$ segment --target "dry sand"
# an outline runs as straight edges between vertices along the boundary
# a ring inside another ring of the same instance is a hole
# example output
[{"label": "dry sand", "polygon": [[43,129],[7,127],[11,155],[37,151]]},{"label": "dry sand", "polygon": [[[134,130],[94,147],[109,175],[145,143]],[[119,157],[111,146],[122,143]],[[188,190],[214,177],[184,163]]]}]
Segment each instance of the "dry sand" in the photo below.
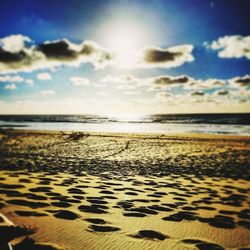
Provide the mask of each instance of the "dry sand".
[{"label": "dry sand", "polygon": [[0,218],[0,250],[4,249],[29,250],[68,249],[72,250],[91,249],[245,249],[250,248],[250,187],[249,183],[250,175],[249,165],[250,137],[202,135],[170,135],[107,134],[30,131],[0,131],[0,212],[5,216]]}]

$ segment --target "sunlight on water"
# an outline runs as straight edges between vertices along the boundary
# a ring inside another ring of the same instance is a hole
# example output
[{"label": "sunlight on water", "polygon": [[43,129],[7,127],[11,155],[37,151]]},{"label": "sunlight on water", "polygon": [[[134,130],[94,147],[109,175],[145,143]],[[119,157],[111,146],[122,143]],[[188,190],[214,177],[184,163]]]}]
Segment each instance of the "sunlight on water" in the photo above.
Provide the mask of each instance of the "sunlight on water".
[{"label": "sunlight on water", "polygon": [[224,114],[217,114],[199,115],[153,115],[149,116],[129,115],[107,116],[83,115],[55,115],[39,116],[35,115],[31,116],[0,116],[0,128],[22,129],[37,130],[70,131],[93,132],[104,132],[127,133],[160,133],[164,134],[175,133],[197,133],[220,134],[250,135],[250,127],[248,114],[236,114],[232,115]]}]

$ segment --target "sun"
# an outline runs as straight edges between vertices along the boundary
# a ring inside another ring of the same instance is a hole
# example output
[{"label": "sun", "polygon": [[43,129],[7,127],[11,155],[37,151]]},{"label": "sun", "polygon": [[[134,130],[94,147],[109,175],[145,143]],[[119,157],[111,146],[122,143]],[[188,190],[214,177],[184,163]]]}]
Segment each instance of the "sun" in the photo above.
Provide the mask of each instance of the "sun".
[{"label": "sun", "polygon": [[102,45],[114,52],[116,59],[116,66],[120,67],[129,68],[133,67],[137,61],[140,50],[147,45],[150,39],[150,32],[147,28],[145,24],[134,20],[122,20],[117,21],[113,20],[113,21],[108,23],[101,28],[101,35]]},{"label": "sun", "polygon": [[109,47],[110,49],[114,51],[117,60],[118,66],[125,67],[132,67],[135,63],[137,59],[137,55],[139,51],[143,45],[143,38],[144,36],[142,30],[137,29],[132,26],[128,26],[130,27],[124,27],[120,28],[116,31],[113,34],[112,40],[110,40]]}]

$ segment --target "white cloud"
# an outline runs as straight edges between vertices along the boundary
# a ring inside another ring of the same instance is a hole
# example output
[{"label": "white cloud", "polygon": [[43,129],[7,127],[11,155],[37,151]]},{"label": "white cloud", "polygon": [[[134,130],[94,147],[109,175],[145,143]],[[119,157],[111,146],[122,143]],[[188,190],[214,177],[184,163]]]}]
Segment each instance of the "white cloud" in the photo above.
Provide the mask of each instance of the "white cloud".
[{"label": "white cloud", "polygon": [[15,84],[13,83],[5,85],[4,89],[5,88],[7,90],[15,90],[17,88]]},{"label": "white cloud", "polygon": [[108,86],[104,83],[95,83],[92,85],[98,88],[105,88]]},{"label": "white cloud", "polygon": [[216,41],[213,41],[208,47],[214,50],[218,50],[219,51],[218,56],[222,58],[239,58],[244,57],[248,59],[250,59],[250,36],[231,35],[233,36],[225,36],[220,38]]},{"label": "white cloud", "polygon": [[43,90],[45,91],[41,91],[40,94],[44,96],[51,96],[56,95],[56,92],[53,90]]},{"label": "white cloud", "polygon": [[89,79],[81,77],[71,77],[70,79],[71,83],[75,86],[85,86],[90,84],[90,83]]},{"label": "white cloud", "polygon": [[34,81],[31,79],[27,79],[26,78],[25,83],[29,85],[33,85]]},{"label": "white cloud", "polygon": [[184,86],[184,89],[191,90],[203,90],[207,89],[221,88],[225,86],[226,82],[225,80],[221,79],[209,78],[211,79],[200,80],[202,79],[192,79],[189,83]]},{"label": "white cloud", "polygon": [[123,94],[128,95],[138,95],[141,93],[138,91],[124,91]]},{"label": "white cloud", "polygon": [[132,75],[118,75],[114,76],[110,75],[108,76],[107,76],[100,81],[104,82],[115,83],[121,84],[130,83],[135,83],[139,81],[139,79]]},{"label": "white cloud", "polygon": [[108,92],[104,92],[101,91],[96,93],[98,94],[96,95],[101,96],[108,96],[109,95]]},{"label": "white cloud", "polygon": [[40,73],[37,75],[37,79],[40,80],[46,81],[47,80],[51,80],[52,78],[50,74],[46,72],[44,73]]},{"label": "white cloud", "polygon": [[18,76],[13,76],[7,75],[1,76],[0,74],[0,82],[23,82],[24,80],[22,77]]},{"label": "white cloud", "polygon": [[25,36],[18,34],[20,35],[11,35],[7,37],[0,39],[0,47],[2,47],[2,49],[8,52],[15,53],[19,52],[25,49],[25,43],[27,42],[31,42],[31,40],[29,37]]},{"label": "white cloud", "polygon": [[137,85],[127,84],[120,84],[122,85],[117,85],[116,88],[120,90],[131,90],[137,88]]},{"label": "white cloud", "polygon": [[101,80],[101,82],[108,83],[113,83],[117,84],[115,87],[120,90],[131,90],[136,88],[141,85],[142,81],[141,80],[143,79],[140,79],[132,75],[128,74],[129,75],[117,75],[113,76],[111,75],[107,76]]}]

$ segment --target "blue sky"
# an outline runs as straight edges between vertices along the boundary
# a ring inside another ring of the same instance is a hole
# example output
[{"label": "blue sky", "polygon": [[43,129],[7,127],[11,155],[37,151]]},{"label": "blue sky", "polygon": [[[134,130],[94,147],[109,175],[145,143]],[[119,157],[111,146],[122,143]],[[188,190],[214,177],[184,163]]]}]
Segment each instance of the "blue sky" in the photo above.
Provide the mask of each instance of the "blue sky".
[{"label": "blue sky", "polygon": [[73,0],[69,1],[49,0],[15,0],[1,0],[0,8],[0,113],[103,113],[107,114],[148,113],[227,112],[246,112],[250,110],[250,75],[250,30],[249,1],[218,0],[208,1],[191,0],[187,1],[141,0],[109,0],[89,1]]}]

